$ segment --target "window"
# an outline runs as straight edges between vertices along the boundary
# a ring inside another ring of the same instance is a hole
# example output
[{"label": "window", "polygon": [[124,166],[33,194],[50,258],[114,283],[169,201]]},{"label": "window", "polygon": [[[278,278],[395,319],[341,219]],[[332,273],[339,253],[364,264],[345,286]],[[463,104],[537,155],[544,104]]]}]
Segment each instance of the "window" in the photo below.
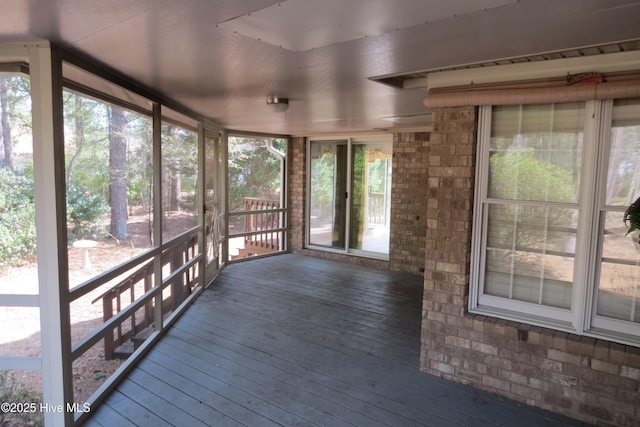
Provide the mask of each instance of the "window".
[{"label": "window", "polygon": [[640,258],[638,230],[630,231],[624,220],[625,211],[640,195],[640,175],[637,166],[640,154],[640,100],[596,101],[560,104],[482,107],[480,122],[470,306],[470,311],[594,336],[605,337],[626,343],[640,345]]},{"label": "window", "polygon": [[309,147],[310,194],[308,211],[310,215],[307,240],[309,246],[320,249],[352,253],[382,258],[387,258],[389,251],[389,223],[391,178],[392,142],[387,138],[371,138],[322,141],[311,141]]}]

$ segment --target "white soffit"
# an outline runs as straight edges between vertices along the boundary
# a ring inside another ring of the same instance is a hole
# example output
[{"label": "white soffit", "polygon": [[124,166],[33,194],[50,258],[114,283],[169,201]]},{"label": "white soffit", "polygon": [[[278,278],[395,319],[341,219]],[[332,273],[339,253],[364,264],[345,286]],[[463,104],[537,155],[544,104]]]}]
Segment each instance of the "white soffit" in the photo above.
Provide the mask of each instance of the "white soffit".
[{"label": "white soffit", "polygon": [[427,87],[432,89],[445,87],[489,83],[494,83],[541,78],[560,77],[567,74],[574,74],[582,72],[610,72],[640,70],[640,39],[631,39],[600,45],[594,45],[509,58],[495,59],[479,63],[465,64],[435,69],[370,77],[371,80],[401,89],[423,88]]},{"label": "white soffit", "polygon": [[303,51],[366,37],[376,36],[426,23],[490,9],[517,2],[517,0],[373,0],[286,0],[274,5],[228,20],[217,25],[218,29],[239,34],[293,51]]},{"label": "white soffit", "polygon": [[597,72],[601,73],[625,71],[634,71],[640,69],[640,50],[612,53],[582,57],[557,59],[545,61],[501,65],[490,67],[464,69],[430,73],[425,77],[428,89],[449,87],[517,81],[561,77],[570,74],[575,74],[587,72]]}]

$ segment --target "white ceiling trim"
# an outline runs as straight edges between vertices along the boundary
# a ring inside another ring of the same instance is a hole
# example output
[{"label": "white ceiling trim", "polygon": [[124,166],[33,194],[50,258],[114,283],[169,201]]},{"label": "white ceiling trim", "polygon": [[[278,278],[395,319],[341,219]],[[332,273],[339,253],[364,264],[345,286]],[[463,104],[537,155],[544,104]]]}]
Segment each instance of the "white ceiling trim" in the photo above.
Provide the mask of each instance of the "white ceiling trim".
[{"label": "white ceiling trim", "polygon": [[501,65],[491,67],[466,69],[437,72],[427,74],[426,80],[428,89],[485,84],[560,77],[567,75],[588,72],[596,72],[600,73],[638,70],[640,66],[640,51],[629,51],[574,58],[567,58],[529,63],[524,63]]}]

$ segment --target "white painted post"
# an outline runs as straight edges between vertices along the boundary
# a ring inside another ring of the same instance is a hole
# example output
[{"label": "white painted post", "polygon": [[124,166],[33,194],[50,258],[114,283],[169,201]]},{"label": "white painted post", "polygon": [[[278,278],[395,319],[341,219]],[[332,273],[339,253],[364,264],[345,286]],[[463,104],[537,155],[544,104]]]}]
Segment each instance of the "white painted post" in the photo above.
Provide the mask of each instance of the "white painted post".
[{"label": "white painted post", "polygon": [[[154,217],[153,226],[154,246],[161,246],[163,242],[162,238],[163,220],[164,214],[162,202],[162,189],[161,185],[162,179],[162,108],[160,104],[155,103],[152,110],[153,128],[153,146],[152,150],[153,162],[153,207]],[[154,318],[154,327],[156,331],[162,331],[164,327],[162,315],[162,291],[155,297]],[[162,286],[162,256],[160,252],[154,259],[154,288]]]},{"label": "white painted post", "polygon": [[71,353],[68,294],[68,279],[66,257],[66,239],[64,195],[64,166],[61,87],[61,61],[47,42],[29,44],[29,63],[31,79],[35,192],[38,274],[39,281],[42,360],[43,403],[52,407],[62,407],[63,411],[44,411],[45,426],[68,426],[73,424],[74,414],[65,410],[66,404],[73,401],[71,366]]}]

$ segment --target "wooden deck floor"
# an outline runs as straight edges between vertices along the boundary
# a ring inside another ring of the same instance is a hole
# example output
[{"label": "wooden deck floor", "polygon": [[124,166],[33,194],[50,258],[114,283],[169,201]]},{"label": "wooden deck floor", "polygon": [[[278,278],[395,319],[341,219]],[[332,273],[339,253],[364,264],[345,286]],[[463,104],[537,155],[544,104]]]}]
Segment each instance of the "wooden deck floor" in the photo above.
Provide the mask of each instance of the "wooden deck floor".
[{"label": "wooden deck floor", "polygon": [[325,426],[556,426],[583,425],[575,421],[419,372],[419,351],[422,278],[377,271],[353,265],[288,254],[231,265],[227,268],[84,424],[91,426]]}]

